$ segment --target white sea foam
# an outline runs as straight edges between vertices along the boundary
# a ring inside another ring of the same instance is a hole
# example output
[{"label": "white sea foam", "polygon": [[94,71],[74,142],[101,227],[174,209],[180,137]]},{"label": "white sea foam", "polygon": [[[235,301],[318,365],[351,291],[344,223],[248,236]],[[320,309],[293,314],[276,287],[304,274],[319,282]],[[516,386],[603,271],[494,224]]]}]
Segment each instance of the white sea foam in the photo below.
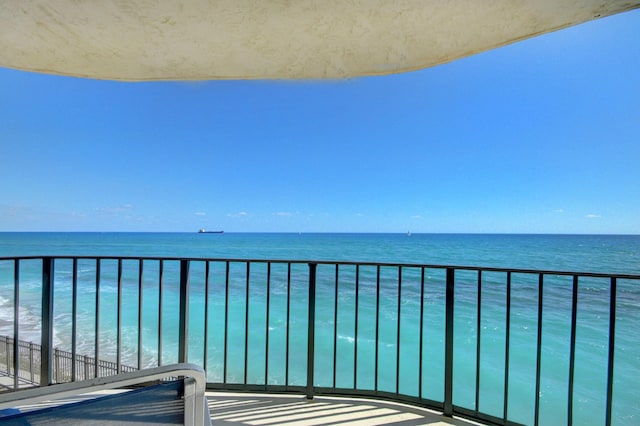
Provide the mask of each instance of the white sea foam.
[{"label": "white sea foam", "polygon": [[341,334],[338,335],[338,340],[343,340],[349,343],[350,344],[354,344],[355,342],[355,338],[352,336],[339,335]]},{"label": "white sea foam", "polygon": [[[21,304],[19,311],[19,340],[32,341],[36,342],[40,340],[41,335],[41,331],[40,315],[35,313],[32,308]],[[0,297],[0,335],[14,336],[14,305],[12,300],[5,297]]]}]

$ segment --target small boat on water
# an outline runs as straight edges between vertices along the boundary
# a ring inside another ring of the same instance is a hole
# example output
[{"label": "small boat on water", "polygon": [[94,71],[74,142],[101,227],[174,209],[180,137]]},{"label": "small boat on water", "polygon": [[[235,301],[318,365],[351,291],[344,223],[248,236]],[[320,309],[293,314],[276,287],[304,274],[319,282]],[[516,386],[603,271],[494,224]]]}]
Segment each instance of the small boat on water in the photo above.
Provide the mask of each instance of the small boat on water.
[{"label": "small boat on water", "polygon": [[201,227],[198,231],[198,233],[204,234],[202,233],[219,234],[223,234],[224,232],[223,230],[213,231],[207,231],[206,229],[202,228]]}]

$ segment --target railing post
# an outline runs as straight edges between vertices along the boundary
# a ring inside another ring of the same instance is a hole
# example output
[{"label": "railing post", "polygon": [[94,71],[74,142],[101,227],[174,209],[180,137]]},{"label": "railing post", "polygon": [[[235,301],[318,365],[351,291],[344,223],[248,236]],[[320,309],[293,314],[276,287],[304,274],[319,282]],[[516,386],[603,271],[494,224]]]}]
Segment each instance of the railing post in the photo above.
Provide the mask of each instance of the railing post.
[{"label": "railing post", "polygon": [[306,399],[313,399],[314,363],[314,359],[315,351],[314,347],[315,331],[315,312],[316,274],[317,264],[313,263],[309,263],[309,282],[308,315],[308,338],[307,361],[307,380]]},{"label": "railing post", "polygon": [[89,369],[89,362],[87,361],[87,357],[85,354],[82,359],[83,359],[84,367],[84,376],[83,380],[88,380],[90,376]]},{"label": "railing post", "polygon": [[54,348],[54,366],[55,364],[54,373],[54,379],[56,383],[60,383],[61,382],[60,371],[60,355],[59,350],[58,348]]},{"label": "railing post", "polygon": [[[19,286],[20,282],[19,273],[20,267],[19,260],[15,258],[14,263],[14,344],[13,351],[14,383],[14,390],[18,390],[19,386],[20,355],[19,350],[19,334],[20,312],[19,308],[20,304],[20,297]],[[9,374],[11,370],[9,366],[8,357],[7,359],[7,370]]]},{"label": "railing post", "polygon": [[122,303],[123,281],[122,277],[123,275],[123,258],[118,258],[117,283],[117,320],[116,331],[116,374],[120,373],[121,367],[121,361],[122,357],[121,353],[122,345]]},{"label": "railing post", "polygon": [[95,331],[94,337],[95,341],[94,346],[94,360],[96,360],[95,364],[94,373],[94,377],[97,378],[99,377],[99,372],[97,362],[98,359],[100,359],[100,320],[99,322],[100,314],[100,291],[101,269],[101,262],[99,258],[96,258],[95,292],[95,323],[94,327]]},{"label": "railing post", "polygon": [[454,355],[453,351],[454,345],[454,296],[455,272],[455,268],[446,268],[446,305],[445,344],[445,366],[444,389],[444,401],[443,414],[452,418],[453,412],[453,359]]},{"label": "railing post", "polygon": [[[10,347],[7,341],[7,343],[5,346],[5,350],[7,373],[10,377],[11,373],[11,357],[10,355],[13,347]],[[15,338],[14,341],[15,343]]]},{"label": "railing post", "polygon": [[77,298],[78,294],[77,290],[78,282],[78,259],[74,257],[73,262],[72,294],[72,342],[71,349],[72,353],[71,358],[71,380],[72,382],[77,380],[76,350],[77,344]]},{"label": "railing post", "polygon": [[143,352],[142,348],[143,324],[143,281],[143,260],[139,258],[138,293],[138,343],[138,352],[137,367],[139,370],[142,369],[142,356]]},{"label": "railing post", "polygon": [[42,261],[42,318],[41,343],[40,386],[47,386],[52,384],[52,366],[53,324],[53,305],[54,283],[54,260],[50,257],[44,257]]},{"label": "railing post", "polygon": [[30,378],[30,382],[33,383],[35,382],[34,377],[34,363],[33,350],[34,352],[33,342],[29,342],[29,364]]},{"label": "railing post", "polygon": [[610,426],[612,421],[612,407],[614,367],[615,341],[616,304],[617,292],[617,279],[612,276],[610,283],[609,317],[609,333],[608,356],[607,383],[606,414],[605,425]]},{"label": "railing post", "polygon": [[178,363],[186,363],[188,359],[188,329],[189,307],[188,299],[189,289],[189,270],[190,264],[189,260],[184,259],[180,261],[180,302],[179,323],[179,344]]}]

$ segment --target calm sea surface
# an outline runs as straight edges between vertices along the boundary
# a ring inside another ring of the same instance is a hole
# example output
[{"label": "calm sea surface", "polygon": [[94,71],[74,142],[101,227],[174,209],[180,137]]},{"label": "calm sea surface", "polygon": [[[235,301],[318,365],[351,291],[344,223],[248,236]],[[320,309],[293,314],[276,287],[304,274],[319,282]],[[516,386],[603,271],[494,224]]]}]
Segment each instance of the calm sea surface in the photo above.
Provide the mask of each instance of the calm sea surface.
[{"label": "calm sea surface", "polygon": [[[631,274],[640,274],[640,236],[574,235],[362,234],[201,234],[193,233],[0,233],[0,256],[118,256],[350,261],[492,267]],[[333,378],[322,374],[333,369],[334,328],[336,332],[336,385],[353,387],[355,346],[358,350],[357,386],[373,388],[375,339],[374,325],[361,320],[356,341],[354,313],[363,318],[375,309],[375,269],[364,267],[360,270],[361,290],[356,306],[352,287],[354,269],[342,268],[338,321],[334,321],[335,283],[334,270],[323,270],[320,264],[316,301],[316,386],[331,386]],[[574,423],[599,425],[604,423],[608,334],[608,280],[586,280],[580,284],[575,374]],[[406,274],[399,295],[395,277],[383,277],[380,310],[380,364],[391,366],[379,370],[379,389],[416,395],[419,330],[419,277]],[[540,424],[562,424],[567,414],[567,406],[571,294],[571,278],[545,281]],[[509,419],[532,424],[537,324],[537,278],[514,276],[510,330]],[[618,285],[614,394],[614,425],[640,425],[640,283],[622,279]],[[504,390],[505,314],[504,273],[483,275],[480,410],[501,416]],[[249,323],[262,333],[249,332],[248,379],[258,384],[265,381],[264,357],[269,359],[268,383],[283,384],[283,352],[275,350],[265,353],[264,330],[269,330],[269,347],[277,347],[284,339],[285,290],[277,282],[287,272],[274,264],[269,313],[259,284],[252,284]],[[204,291],[199,266],[192,267],[189,348],[190,361],[203,364],[203,341],[208,341],[207,372],[210,381],[222,381],[223,342],[219,330],[224,324],[224,270],[211,270],[209,335],[204,339]],[[475,363],[477,323],[475,273],[457,275],[455,323],[454,404],[473,408],[475,401]],[[242,381],[244,372],[245,269],[231,269],[227,382]],[[40,262],[26,261],[21,265],[20,339],[38,341],[40,337]],[[79,262],[78,353],[93,354],[95,338],[95,274],[90,263]],[[158,279],[157,265],[150,261],[144,263],[143,360],[146,365],[157,365]],[[124,264],[123,337],[123,363],[137,364],[137,262]],[[56,262],[55,345],[70,350],[71,292],[68,282],[72,262]],[[425,329],[423,349],[430,362],[423,372],[423,397],[442,400],[443,328]],[[163,310],[163,363],[176,362],[177,311],[176,264],[168,262]],[[0,261],[0,335],[13,335],[13,262]],[[291,303],[291,345],[306,345],[306,281],[297,281],[294,267],[291,296],[301,304]],[[432,283],[425,292],[425,324],[443,324],[444,296],[442,271],[427,268],[427,283]],[[101,353],[105,358],[114,357],[116,317],[112,309],[100,309]],[[100,303],[113,307],[116,295],[115,262],[104,261]],[[290,384],[305,384],[305,359],[291,355]],[[402,321],[401,350],[397,351],[397,321]],[[400,354],[400,383],[395,383],[395,364]],[[258,267],[252,271],[252,279],[266,273]],[[397,299],[403,308],[398,316]]]},{"label": "calm sea surface", "polygon": [[572,235],[411,234],[411,238],[404,234],[291,234],[251,233],[200,234],[195,233],[0,233],[0,256],[31,255],[84,255],[209,257],[263,259],[334,260],[417,263],[476,266],[496,266],[510,268],[533,268],[557,270],[640,273],[640,236]]}]

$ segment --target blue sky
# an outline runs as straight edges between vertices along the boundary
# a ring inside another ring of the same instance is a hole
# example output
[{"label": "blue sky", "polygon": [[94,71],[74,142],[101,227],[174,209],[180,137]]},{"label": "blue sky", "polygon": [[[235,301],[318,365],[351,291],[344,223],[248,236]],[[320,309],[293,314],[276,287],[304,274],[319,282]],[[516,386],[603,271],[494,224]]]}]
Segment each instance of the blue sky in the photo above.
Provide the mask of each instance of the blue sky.
[{"label": "blue sky", "polygon": [[640,9],[521,42],[433,68],[398,75],[330,81],[229,81],[128,83],[77,79],[0,69],[0,231],[194,231],[201,227],[236,232],[389,232],[640,233]]}]

